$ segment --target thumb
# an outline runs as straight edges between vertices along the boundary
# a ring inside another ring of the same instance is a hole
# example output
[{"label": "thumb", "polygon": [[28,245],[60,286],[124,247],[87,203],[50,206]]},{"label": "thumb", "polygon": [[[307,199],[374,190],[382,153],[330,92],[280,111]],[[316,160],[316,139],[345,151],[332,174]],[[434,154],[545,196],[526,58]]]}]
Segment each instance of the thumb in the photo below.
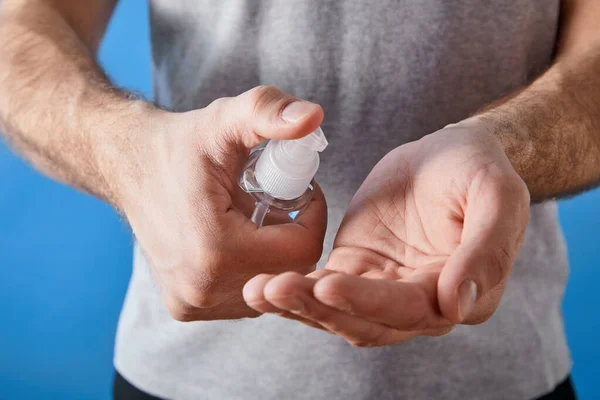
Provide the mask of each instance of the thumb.
[{"label": "thumb", "polygon": [[238,96],[222,102],[216,111],[221,125],[216,134],[231,143],[250,149],[261,143],[265,139],[272,139],[287,140],[300,138],[307,135],[317,129],[323,120],[324,114],[320,105],[293,97],[272,86],[258,86]]},{"label": "thumb", "polygon": [[477,244],[462,244],[455,250],[442,269],[438,282],[438,298],[439,306],[443,316],[454,324],[472,321],[482,322],[492,315],[498,305],[503,287],[512,265],[512,260],[503,251],[487,246],[483,243]]},{"label": "thumb", "polygon": [[499,304],[504,287],[522,241],[529,216],[529,203],[527,190],[520,178],[500,180],[488,177],[485,182],[470,188],[465,213],[461,243],[451,255],[442,269],[438,283],[438,300],[440,309],[445,318],[454,323],[481,323],[491,316]]}]

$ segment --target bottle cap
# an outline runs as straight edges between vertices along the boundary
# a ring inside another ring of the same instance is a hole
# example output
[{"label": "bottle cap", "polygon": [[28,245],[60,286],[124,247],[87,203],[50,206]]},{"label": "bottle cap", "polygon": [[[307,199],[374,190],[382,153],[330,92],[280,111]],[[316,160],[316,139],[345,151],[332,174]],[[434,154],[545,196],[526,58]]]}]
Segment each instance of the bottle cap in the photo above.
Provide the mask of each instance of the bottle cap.
[{"label": "bottle cap", "polygon": [[319,153],[327,147],[328,143],[320,126],[317,130],[302,138],[294,140],[271,140],[264,149],[256,164],[255,171],[256,180],[265,192],[278,199],[285,200],[290,200],[298,198],[307,190],[319,167]]}]

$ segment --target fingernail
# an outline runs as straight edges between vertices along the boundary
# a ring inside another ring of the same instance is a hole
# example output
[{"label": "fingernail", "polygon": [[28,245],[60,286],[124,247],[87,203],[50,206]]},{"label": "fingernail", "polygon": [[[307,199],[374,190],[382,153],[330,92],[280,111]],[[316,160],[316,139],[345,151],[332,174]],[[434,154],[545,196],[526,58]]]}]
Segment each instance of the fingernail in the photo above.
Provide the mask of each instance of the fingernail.
[{"label": "fingernail", "polygon": [[283,111],[281,115],[282,119],[288,122],[296,122],[302,119],[314,111],[315,104],[310,102],[304,101],[294,101],[286,106]]},{"label": "fingernail", "polygon": [[460,286],[458,290],[459,300],[459,306],[458,311],[460,320],[463,321],[466,319],[473,309],[475,302],[477,298],[477,286],[475,282],[471,279],[466,279]]},{"label": "fingernail", "polygon": [[305,310],[305,304],[299,298],[295,297],[292,297],[288,299],[287,304],[287,310],[293,313],[303,313]]}]

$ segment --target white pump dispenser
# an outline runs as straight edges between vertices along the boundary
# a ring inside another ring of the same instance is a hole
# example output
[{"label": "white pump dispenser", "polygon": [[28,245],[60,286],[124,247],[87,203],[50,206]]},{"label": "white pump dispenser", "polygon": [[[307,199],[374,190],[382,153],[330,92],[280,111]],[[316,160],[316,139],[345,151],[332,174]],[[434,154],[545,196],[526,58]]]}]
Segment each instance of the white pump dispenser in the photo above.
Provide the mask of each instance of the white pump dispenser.
[{"label": "white pump dispenser", "polygon": [[300,197],[308,188],[318,169],[320,160],[318,153],[323,151],[327,147],[328,143],[320,127],[312,133],[302,138],[294,140],[271,140],[256,163],[255,172],[256,179],[265,192],[276,198],[283,200],[291,200]]},{"label": "white pump dispenser", "polygon": [[271,140],[267,146],[252,153],[240,178],[240,187],[255,198],[255,209],[251,218],[257,225],[261,226],[265,215],[271,210],[276,209],[283,212],[293,220],[292,214],[307,205],[312,197],[313,189],[311,182],[319,167],[319,153],[327,147],[328,143],[321,128],[319,128],[310,134],[302,138],[294,140]]}]

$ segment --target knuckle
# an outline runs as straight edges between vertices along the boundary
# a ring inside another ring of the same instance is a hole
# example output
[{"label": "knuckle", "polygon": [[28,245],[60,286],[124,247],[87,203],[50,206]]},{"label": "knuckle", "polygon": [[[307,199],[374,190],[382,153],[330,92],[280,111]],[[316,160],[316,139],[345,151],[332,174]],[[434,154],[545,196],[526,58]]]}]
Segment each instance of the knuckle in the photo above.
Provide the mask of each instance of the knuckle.
[{"label": "knuckle", "polygon": [[189,322],[194,321],[192,314],[186,312],[179,309],[168,309],[169,314],[175,321],[182,322]]},{"label": "knuckle", "polygon": [[224,97],[213,100],[205,109],[204,118],[200,119],[196,122],[196,131],[201,132],[206,132],[206,140],[200,141],[204,146],[209,145],[208,148],[219,153],[227,153],[233,151],[232,143],[235,142],[235,137],[239,132],[240,128],[238,118],[235,110],[236,108],[233,98],[227,97]]},{"label": "knuckle", "polygon": [[179,272],[177,278],[177,291],[180,298],[192,307],[201,309],[213,307],[219,303],[218,282],[223,272],[224,257],[219,251],[197,251],[188,255]]},{"label": "knuckle", "polygon": [[187,285],[181,289],[181,296],[184,301],[191,306],[198,309],[205,309],[214,307],[219,304],[219,297],[215,289],[211,286],[200,288],[193,285]]},{"label": "knuckle", "polygon": [[226,237],[220,237],[219,232],[211,230],[211,231],[207,233],[204,239],[204,249],[199,251],[194,260],[195,264],[204,271],[215,275],[225,267],[228,261],[222,249]]},{"label": "knuckle", "polygon": [[251,89],[248,93],[248,102],[250,106],[252,114],[255,115],[259,113],[263,109],[270,104],[279,99],[283,98],[283,93],[278,89],[272,86],[266,85],[261,85]]},{"label": "knuckle", "polygon": [[339,298],[343,298],[343,281],[344,277],[342,274],[334,273],[324,279],[317,281],[313,290],[315,295],[316,295],[320,298],[330,298],[334,299]]},{"label": "knuckle", "polygon": [[175,320],[181,322],[188,322],[194,320],[194,316],[192,310],[188,305],[177,299],[172,297],[168,297],[163,299],[167,311],[170,316]]},{"label": "knuckle", "polygon": [[206,107],[216,111],[221,111],[226,108],[230,103],[232,98],[228,97],[222,97],[214,100]]},{"label": "knuckle", "polygon": [[248,91],[248,98],[250,102],[254,104],[260,102],[266,98],[271,97],[275,94],[281,93],[276,87],[269,85],[260,85],[253,88]]},{"label": "knuckle", "polygon": [[191,283],[199,286],[203,286],[210,281],[210,278],[218,276],[221,272],[226,261],[224,255],[216,249],[220,246],[216,233],[209,233],[206,238],[202,238],[202,245],[189,250],[183,260],[181,271],[181,281],[185,283]]}]

